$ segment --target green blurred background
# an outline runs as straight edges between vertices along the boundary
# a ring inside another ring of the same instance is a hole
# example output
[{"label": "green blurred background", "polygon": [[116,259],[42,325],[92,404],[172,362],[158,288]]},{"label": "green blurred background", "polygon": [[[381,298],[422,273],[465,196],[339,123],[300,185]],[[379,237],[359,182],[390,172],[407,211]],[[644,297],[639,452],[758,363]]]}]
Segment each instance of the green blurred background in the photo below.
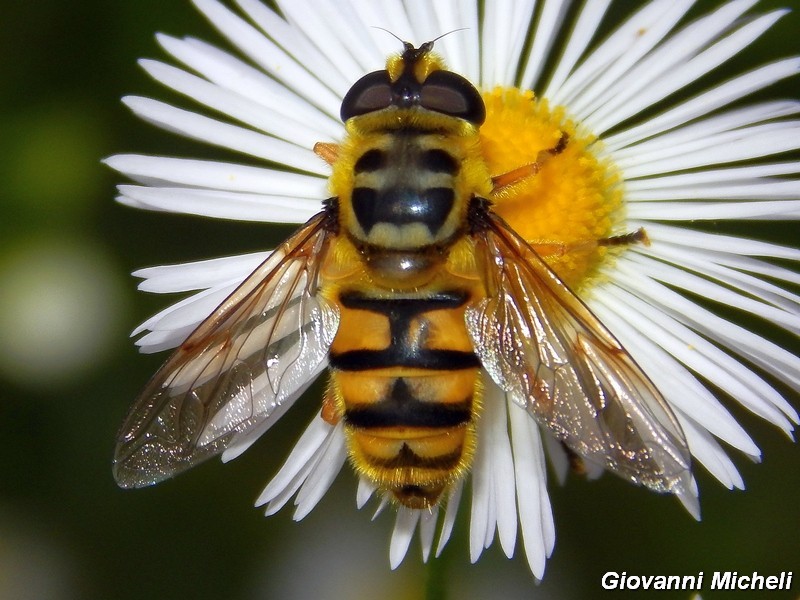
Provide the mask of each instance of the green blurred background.
[{"label": "green blurred background", "polygon": [[[173,299],[137,293],[130,272],[140,267],[269,248],[290,229],[142,212],[114,204],[114,185],[121,179],[98,162],[102,157],[122,152],[220,157],[220,153],[171,136],[136,120],[118,101],[127,92],[170,98],[135,65],[137,57],[164,57],[153,39],[156,31],[221,41],[189,3],[177,0],[4,2],[0,27],[0,472],[0,599],[96,599],[415,598],[423,596],[426,576],[415,540],[404,564],[393,573],[388,567],[389,513],[370,523],[371,511],[355,511],[355,477],[346,469],[317,509],[301,523],[293,523],[288,508],[267,520],[251,505],[317,407],[318,390],[243,457],[223,467],[217,460],[177,479],[144,491],[121,491],[111,479],[110,463],[116,430],[134,397],[165,356],[139,356],[127,332]],[[474,566],[469,566],[465,502],[455,536],[436,568],[449,598],[591,598],[600,592],[599,578],[609,569],[637,574],[694,574],[718,569],[770,573],[796,569],[794,589],[800,591],[800,449],[772,427],[741,411],[734,411],[763,450],[762,466],[735,455],[749,490],[730,493],[700,469],[703,522],[695,523],[674,500],[633,488],[610,476],[590,484],[572,477],[564,488],[551,484],[558,542],[543,582],[534,586],[522,556],[508,562],[495,545]],[[800,13],[794,12],[717,78],[799,50]],[[796,225],[766,226],[763,236],[785,243],[797,242]],[[797,78],[760,93],[761,98],[800,96]],[[663,592],[661,598],[688,598],[688,593]],[[798,4],[767,1],[762,9]],[[780,337],[781,342],[799,349],[794,338]],[[797,597],[776,591],[769,598]],[[617,592],[621,597],[634,598],[643,594]]]}]

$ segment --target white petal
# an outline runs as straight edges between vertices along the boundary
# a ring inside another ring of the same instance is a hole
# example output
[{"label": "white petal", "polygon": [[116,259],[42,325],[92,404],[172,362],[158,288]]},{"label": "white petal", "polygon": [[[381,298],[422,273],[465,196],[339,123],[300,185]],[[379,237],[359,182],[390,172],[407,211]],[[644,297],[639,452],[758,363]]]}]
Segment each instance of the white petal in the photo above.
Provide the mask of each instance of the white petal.
[{"label": "white petal", "polygon": [[[295,445],[292,451],[278,472],[266,486],[255,502],[255,507],[274,502],[279,497],[282,501],[276,510],[282,506],[295,491],[286,495],[286,491],[293,488],[298,489],[307,474],[316,462],[317,457],[334,428],[316,415]],[[302,479],[297,479],[299,475],[303,475]]]},{"label": "white petal", "polygon": [[555,532],[552,512],[546,485],[546,471],[542,444],[539,429],[528,413],[511,401],[508,408],[511,427],[517,495],[517,504],[523,541],[527,560],[534,577],[541,579],[544,573],[546,559],[553,551],[555,540]]},{"label": "white petal", "polygon": [[[675,330],[665,330],[663,326],[650,322],[650,314],[641,314],[640,309],[641,303],[610,286],[596,292],[592,307],[605,325],[610,328],[645,371],[673,408],[678,409],[711,432],[735,447],[751,455],[759,452],[751,438],[707,388],[686,368],[698,363],[700,370],[711,361],[701,353],[695,351],[689,339],[681,345],[684,334],[696,336],[679,324],[672,321]],[[620,300],[621,295],[627,302]],[[711,365],[707,369],[716,369]],[[666,317],[662,321],[669,322]]]},{"label": "white petal", "polygon": [[185,341],[192,332],[196,328],[197,324],[171,330],[154,331],[145,335],[138,339],[135,343],[141,353],[146,354],[156,353],[175,348]]},{"label": "white petal", "polygon": [[701,515],[699,499],[699,489],[695,477],[692,476],[689,489],[678,494],[678,499],[690,515],[697,520],[701,520]]},{"label": "white petal", "polygon": [[[523,74],[520,80],[523,88],[538,89],[537,83],[541,75],[542,70],[547,64],[547,57],[552,51],[553,46],[559,39],[559,34],[562,23],[570,7],[568,3],[557,0],[546,0],[537,20],[531,47],[524,62]],[[512,23],[520,23],[507,64],[504,79],[505,83],[515,81],[517,66],[520,62],[519,55],[523,48],[528,27],[532,15],[534,2],[528,3],[519,3],[512,18]]]},{"label": "white petal", "polygon": [[715,202],[687,202],[665,202],[635,203],[630,205],[627,212],[632,223],[637,220],[656,221],[727,220],[744,219],[767,220],[797,220],[800,216],[800,201],[763,201]]},{"label": "white petal", "polygon": [[547,457],[554,472],[558,483],[563,486],[565,483],[570,470],[569,457],[566,451],[560,441],[546,431],[540,432],[544,447],[546,449]]},{"label": "white petal", "polygon": [[[753,262],[759,265],[758,261],[749,261],[745,258],[737,257],[732,261],[726,256],[718,253],[701,249],[688,249],[674,245],[660,243],[649,247],[648,255],[675,266],[681,270],[691,271],[720,282],[729,288],[737,290],[780,309],[786,314],[792,315],[800,312],[800,297],[778,286],[746,273]],[[729,263],[735,264],[736,268],[727,268]]]},{"label": "white petal", "polygon": [[[684,297],[648,278],[644,279],[640,273],[635,274],[622,262],[619,266],[618,281],[644,300],[648,304],[658,308],[665,317],[674,319],[703,334],[730,351],[745,357],[790,385],[798,385],[800,366],[800,359],[765,339],[702,308]],[[777,407],[793,421],[797,421],[797,414],[792,407],[781,398],[759,378],[743,367],[739,372],[741,376],[747,378],[754,389],[758,388],[760,393],[771,398],[770,403]],[[781,422],[781,426],[789,432],[788,424],[772,413]]]},{"label": "white petal", "polygon": [[[570,110],[597,133],[605,131],[596,121],[593,114],[601,106],[619,94],[625,94],[626,85],[637,87],[636,83],[628,83],[640,63],[648,61],[644,57],[650,54],[658,54],[661,50],[653,51],[654,47],[661,42],[691,6],[692,2],[657,3],[653,6],[659,6],[663,11],[656,20],[634,31],[628,31],[627,36],[621,40],[628,48],[616,57],[614,61],[598,72],[596,78],[569,102]],[[652,86],[659,90],[661,86]],[[642,76],[647,79],[649,75]],[[627,23],[622,27],[628,27]]]},{"label": "white petal", "polygon": [[390,545],[390,565],[393,570],[399,566],[405,557],[419,519],[420,511],[401,506],[397,509],[397,514]]},{"label": "white petal", "polygon": [[[486,394],[483,399],[486,403],[495,402],[501,406],[492,417],[494,429],[490,442],[492,450],[492,473],[495,501],[497,505],[497,528],[501,546],[507,557],[511,558],[514,553],[518,525],[516,507],[515,471],[512,452],[508,418],[506,409],[507,399],[505,393],[495,386],[496,392],[491,399]],[[484,393],[488,391],[490,379],[485,375],[484,380]],[[491,543],[491,539],[487,539],[487,547]]]},{"label": "white petal", "polygon": [[131,335],[136,335],[141,332],[148,329],[152,331],[180,329],[189,326],[195,326],[211,314],[211,313],[242,282],[238,281],[227,281],[219,285],[194,294],[164,309],[144,322],[133,331]]},{"label": "white petal", "polygon": [[140,118],[149,121],[166,130],[204,142],[312,173],[325,174],[326,170],[321,160],[309,149],[305,149],[281,140],[240,127],[209,118],[192,112],[177,108],[156,100],[140,97],[128,96],[122,100]]},{"label": "white petal", "polygon": [[152,210],[162,210],[180,214],[187,214],[234,220],[281,223],[303,223],[323,208],[321,202],[313,198],[302,198],[286,196],[270,196],[258,194],[201,189],[153,187],[122,185],[118,187],[121,194],[117,199],[124,204]]},{"label": "white petal", "polygon": [[372,42],[378,50],[379,56],[373,57],[375,61],[374,66],[371,70],[383,68],[387,56],[392,53],[397,53],[399,49],[397,41],[392,35],[385,33],[388,31],[402,39],[412,41],[412,43],[419,43],[423,33],[414,31],[408,19],[408,13],[400,2],[391,0],[379,2],[372,0],[353,0],[354,12],[359,16],[359,21],[371,35]]},{"label": "white petal", "polygon": [[716,478],[729,489],[744,489],[744,481],[733,463],[726,453],[705,428],[697,425],[691,417],[681,418],[681,426],[687,438],[693,456]]},{"label": "white petal", "polygon": [[732,200],[759,200],[767,198],[776,199],[800,199],[800,189],[795,181],[787,180],[781,180],[746,182],[733,179],[724,184],[680,187],[677,186],[665,189],[655,189],[642,192],[632,192],[626,195],[626,201],[631,202],[647,202],[669,200],[700,200],[709,199]]},{"label": "white petal", "polygon": [[604,475],[606,471],[601,465],[585,462],[583,466],[585,470],[585,478],[590,481],[594,481],[600,479]]},{"label": "white petal", "polygon": [[429,3],[434,10],[441,28],[442,33],[453,32],[436,41],[436,47],[445,59],[449,69],[464,76],[469,80],[476,83],[480,83],[479,33],[478,12],[476,3],[470,0],[449,0]]},{"label": "white petal", "polygon": [[[532,18],[533,2],[494,2],[489,5],[489,10],[484,11],[482,34],[482,74],[481,83],[485,88],[489,89],[497,85],[503,85],[513,81],[519,64],[519,50],[518,43],[525,39]],[[527,11],[526,15],[519,19],[515,19],[514,11],[516,7]]]},{"label": "white petal", "polygon": [[229,41],[273,77],[306,99],[329,115],[334,116],[338,114],[341,98],[325,86],[314,76],[309,73],[305,68],[256,29],[219,3],[214,0],[193,0],[194,4]]},{"label": "white petal", "polygon": [[[639,271],[620,260],[616,266],[616,278],[620,285],[632,290],[649,304],[678,321],[701,333],[730,350],[750,360],[791,385],[797,385],[796,373],[800,373],[800,359],[762,338],[720,317],[692,302],[663,285],[643,276]],[[791,422],[798,423],[797,412],[770,386],[742,364],[740,369],[733,367],[729,371],[738,383],[744,385],[751,390],[747,395],[736,398],[747,408],[778,426],[788,433],[792,430]],[[733,381],[722,378],[719,382],[726,390]]]},{"label": "white petal", "polygon": [[383,511],[389,504],[389,498],[385,495],[380,498],[380,502],[373,515],[371,520],[375,520]]},{"label": "white petal", "polygon": [[[800,162],[787,162],[762,165],[752,165],[744,167],[733,167],[717,169],[706,169],[702,171],[662,176],[625,180],[626,198],[634,197],[638,200],[663,199],[669,199],[674,192],[685,193],[687,191],[713,189],[722,184],[730,183],[750,185],[762,182],[777,181],[771,178],[777,175],[786,175],[800,173]],[[641,197],[642,193],[661,194],[651,197]]]},{"label": "white petal", "polygon": [[496,521],[492,499],[491,476],[491,467],[488,463],[487,456],[486,444],[478,443],[476,454],[472,469],[472,500],[470,518],[470,559],[472,563],[476,562],[483,551],[489,526],[493,534]]},{"label": "white petal", "polygon": [[[238,5],[256,25],[301,64],[313,72],[314,76],[343,97],[349,85],[354,80],[343,67],[348,56],[345,52],[340,52],[340,48],[327,47],[327,53],[319,49],[320,42],[315,35],[303,35],[303,26],[317,18],[317,11],[310,11],[296,2],[284,4],[280,7],[289,22],[280,17],[264,4],[256,0],[237,0]],[[293,19],[293,8],[298,8],[304,12],[306,19]],[[330,26],[329,30],[344,31],[348,28]],[[333,61],[328,57],[337,57]],[[321,7],[322,2],[316,4]],[[350,28],[351,32],[356,28]],[[324,41],[328,41],[327,36]]]},{"label": "white petal", "polygon": [[441,28],[438,22],[437,13],[433,10],[432,3],[421,0],[407,0],[404,4],[404,9],[413,32],[413,39],[417,40],[431,40],[445,32]]},{"label": "white petal", "polygon": [[373,495],[377,489],[375,485],[364,477],[359,477],[356,499],[357,497],[357,508],[361,509]]},{"label": "white petal", "polygon": [[266,504],[264,511],[264,516],[272,516],[281,510],[297,492],[312,470],[314,463],[311,461],[300,464],[298,471],[294,477],[288,481],[284,487],[272,494],[270,500],[262,502],[263,493],[256,501],[255,506],[261,506]]},{"label": "white petal", "polygon": [[230,281],[241,281],[255,270],[272,253],[268,251],[171,265],[165,265],[140,269],[132,273],[134,276],[143,279],[137,289],[154,293],[172,293],[198,290],[218,286]]},{"label": "white petal", "polygon": [[[352,27],[353,15],[346,2],[340,2],[335,5],[323,0],[314,3],[314,11],[298,2],[278,2],[279,8],[297,32],[304,32],[304,38],[308,44],[288,43],[284,47],[296,54],[298,49],[303,49],[305,57],[298,56],[297,60],[341,97],[355,81],[369,70],[369,61],[361,60],[362,56],[372,54],[368,35],[364,29]],[[332,63],[317,60],[319,56],[336,57]],[[347,36],[341,35],[346,30]]]},{"label": "white petal", "polygon": [[[784,117],[793,116],[800,112],[800,102],[769,102],[724,111],[711,117],[703,118],[689,124],[684,124],[666,133],[662,132],[644,141],[617,147],[612,153],[614,161],[627,163],[628,168],[666,156],[674,156],[682,152],[673,150],[675,146],[703,142],[708,136],[733,132],[741,133],[741,129],[756,125],[772,123]],[[625,179],[639,179],[638,175],[627,173]],[[749,165],[743,168],[751,168],[756,165]],[[794,121],[785,121],[790,124]]]},{"label": "white petal", "polygon": [[263,72],[228,53],[200,40],[191,38],[177,39],[160,33],[157,38],[162,47],[176,59],[191,69],[222,88],[227,89],[279,113],[284,117],[292,121],[298,121],[310,128],[320,132],[322,141],[339,139],[344,131],[337,115],[329,115],[314,106],[307,100],[268,76]]},{"label": "white petal", "polygon": [[[691,47],[687,40],[709,40],[736,17],[742,11],[756,2],[749,0],[745,2],[731,2],[686,28],[684,32],[675,35],[647,60],[628,72],[620,83],[620,90],[608,90],[612,97],[612,102],[585,119],[585,124],[597,132],[603,132],[654,104],[676,91],[695,81],[739,52],[761,35],[786,12],[778,11],[756,18],[732,33],[712,43],[698,54],[682,64],[678,63],[678,58]],[[696,44],[697,48],[705,46],[703,42]],[[722,18],[718,18],[724,13],[728,13]]]},{"label": "white petal", "polygon": [[[727,305],[766,319],[787,330],[796,333],[800,333],[800,312],[795,305],[791,311],[771,306],[759,299],[753,299],[741,293],[741,289],[735,291],[702,277],[693,274],[682,268],[654,260],[649,256],[645,256],[637,252],[631,252],[625,258],[640,267],[641,271],[660,281],[702,297]],[[713,277],[712,273],[705,271],[704,275]]]},{"label": "white petal", "polygon": [[[796,75],[800,69],[800,58],[788,58],[768,64],[736,77],[694,97],[659,115],[646,120],[640,124],[616,134],[604,137],[604,146],[614,152],[618,149],[640,140],[646,139],[698,118],[710,114],[716,110],[782,79]],[[762,106],[774,106],[773,102]]]},{"label": "white petal", "polygon": [[[542,93],[543,97],[555,100],[563,96],[562,87],[569,74],[573,69],[579,59],[584,53],[596,32],[612,0],[595,0],[597,1],[584,3],[573,25],[567,40],[567,45],[557,63],[551,79]],[[530,80],[523,76],[522,85],[529,85]]]},{"label": "white petal", "polygon": [[243,124],[303,148],[310,148],[321,139],[320,131],[309,127],[293,118],[289,118],[268,107],[180,69],[158,61],[142,59],[139,63],[156,81],[201,104]]},{"label": "white petal", "polygon": [[329,488],[345,463],[347,455],[343,426],[343,422],[340,421],[329,434],[325,444],[313,468],[299,490],[295,502],[297,508],[293,516],[294,521],[301,520],[317,505]]},{"label": "white petal", "polygon": [[435,534],[439,511],[438,505],[429,510],[419,510],[420,516],[420,539],[423,562],[427,562],[430,555],[433,541]]},{"label": "white petal", "polygon": [[307,175],[230,163],[211,161],[127,154],[111,156],[103,161],[111,167],[138,182],[154,186],[176,184],[180,186],[253,193],[257,194],[294,196],[304,198],[324,198],[326,181],[322,177]]},{"label": "white petal", "polygon": [[[555,104],[573,106],[582,99],[586,102],[590,101],[609,83],[608,79],[601,85],[596,85],[592,92],[593,83],[616,64],[624,68],[633,63],[653,45],[667,29],[689,9],[692,3],[688,1],[675,2],[655,1],[647,4],[616,29],[606,40],[590,53],[588,57],[549,98]],[[573,109],[572,113],[580,116],[580,111]],[[666,28],[662,29],[661,24],[667,24]]]},{"label": "white petal", "polygon": [[[674,243],[690,249],[695,248],[703,248],[724,254],[729,255],[728,260],[732,260],[736,255],[769,257],[796,261],[800,259],[800,250],[757,240],[722,234],[694,230],[684,227],[655,223],[647,224],[647,233],[650,238],[660,243]],[[774,276],[789,281],[793,281],[788,270],[782,269],[777,272],[769,272]],[[777,275],[782,271],[784,276]]]},{"label": "white petal", "polygon": [[437,545],[435,557],[439,557],[450,538],[460,503],[463,490],[463,478],[451,485],[446,503],[446,509],[441,531]]},{"label": "white petal", "polygon": [[670,173],[681,170],[759,158],[800,148],[800,122],[792,121],[749,126],[715,133],[710,127],[704,130],[702,124],[682,128],[651,141],[640,144],[637,152],[626,157],[623,153],[617,153],[614,159],[617,165],[625,174],[626,179]]},{"label": "white petal", "polygon": [[[637,103],[642,97],[654,92],[664,98],[670,93],[665,83],[667,79],[675,77],[675,73],[679,73],[685,77],[686,63],[700,50],[724,31],[755,2],[750,0],[746,2],[730,2],[713,13],[706,15],[664,39],[657,40],[661,42],[634,64],[622,71],[617,70],[618,79],[608,89],[592,106],[586,108],[586,112],[593,112],[592,118],[595,124],[601,131],[608,128],[610,124],[602,124],[598,121],[621,107]],[[665,25],[672,27],[674,20],[661,26],[663,32]],[[635,109],[629,113],[635,115]]]},{"label": "white petal", "polygon": [[478,424],[478,440],[472,472],[473,490],[470,530],[470,557],[472,562],[477,561],[483,549],[488,547],[493,540],[496,527],[497,528],[503,550],[509,557],[513,555],[517,528],[513,462],[509,437],[505,395],[496,385],[492,385],[488,377],[484,377],[484,390],[483,411]]}]

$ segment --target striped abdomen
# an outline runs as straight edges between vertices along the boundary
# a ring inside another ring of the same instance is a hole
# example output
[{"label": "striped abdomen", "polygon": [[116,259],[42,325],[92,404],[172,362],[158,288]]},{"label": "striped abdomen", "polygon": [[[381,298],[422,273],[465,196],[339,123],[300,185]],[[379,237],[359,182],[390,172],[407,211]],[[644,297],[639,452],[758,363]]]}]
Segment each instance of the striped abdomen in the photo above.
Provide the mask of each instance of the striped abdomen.
[{"label": "striped abdomen", "polygon": [[466,290],[442,290],[415,297],[342,289],[338,298],[341,314],[340,327],[331,349],[332,387],[339,414],[344,420],[351,458],[357,470],[380,487],[389,491],[402,503],[413,508],[429,507],[435,504],[447,484],[470,465],[476,427],[474,422],[476,383],[479,363],[472,349],[464,323],[464,309],[470,295]]}]

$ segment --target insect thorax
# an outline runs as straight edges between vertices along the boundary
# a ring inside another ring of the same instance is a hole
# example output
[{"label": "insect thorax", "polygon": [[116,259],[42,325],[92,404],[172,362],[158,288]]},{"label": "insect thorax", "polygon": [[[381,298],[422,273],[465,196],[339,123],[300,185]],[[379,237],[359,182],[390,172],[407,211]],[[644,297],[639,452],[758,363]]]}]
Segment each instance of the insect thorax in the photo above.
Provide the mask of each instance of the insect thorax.
[{"label": "insect thorax", "polygon": [[453,243],[465,234],[468,204],[472,196],[488,194],[492,183],[480,152],[477,127],[460,119],[439,115],[418,108],[406,110],[389,108],[352,119],[347,123],[348,137],[340,148],[340,155],[335,165],[331,185],[340,202],[340,224],[363,258],[366,268],[381,279],[395,280],[399,284],[412,280],[416,281],[440,267]]}]

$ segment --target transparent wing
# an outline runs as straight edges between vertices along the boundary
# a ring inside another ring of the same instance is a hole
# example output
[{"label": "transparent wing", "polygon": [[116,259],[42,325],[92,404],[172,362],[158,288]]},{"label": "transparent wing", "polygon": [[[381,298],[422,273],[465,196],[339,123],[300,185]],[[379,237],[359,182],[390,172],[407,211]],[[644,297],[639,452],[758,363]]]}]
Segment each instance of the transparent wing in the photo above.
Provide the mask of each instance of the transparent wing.
[{"label": "transparent wing", "polygon": [[271,416],[282,414],[281,405],[294,400],[325,361],[339,322],[338,310],[318,293],[319,269],[331,241],[331,213],[327,211],[315,216],[280,247],[195,330],[152,378],[129,412],[118,436],[114,460],[114,475],[120,487],[143,487],[170,477],[222,452],[237,434],[245,434],[264,425]]},{"label": "transparent wing", "polygon": [[467,327],[480,361],[495,382],[570,449],[591,463],[597,464],[629,480],[655,490],[682,496],[693,489],[689,453],[683,433],[672,412],[659,392],[617,340],[529,246],[497,216],[486,212],[474,237],[488,296],[466,311]]}]

